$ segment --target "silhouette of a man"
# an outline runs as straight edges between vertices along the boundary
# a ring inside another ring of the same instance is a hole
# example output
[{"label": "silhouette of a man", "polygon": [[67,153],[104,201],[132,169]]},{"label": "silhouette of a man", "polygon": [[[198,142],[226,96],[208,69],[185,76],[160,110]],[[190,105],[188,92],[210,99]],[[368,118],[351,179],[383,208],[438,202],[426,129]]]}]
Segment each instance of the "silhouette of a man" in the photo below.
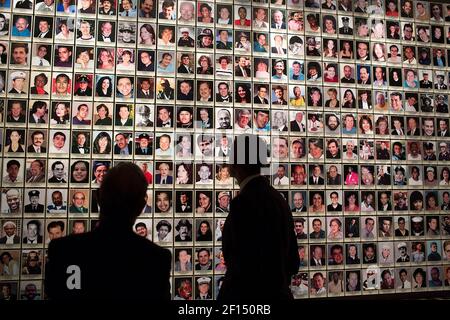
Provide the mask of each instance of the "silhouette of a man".
[{"label": "silhouette of a man", "polygon": [[222,239],[224,259],[227,266],[227,270],[223,284],[219,292],[218,300],[224,301],[250,299],[288,300],[293,298],[289,286],[291,277],[298,272],[299,259],[297,243],[293,227],[293,219],[287,202],[279,192],[272,187],[267,179],[261,175],[261,168],[267,165],[267,144],[261,139],[254,135],[240,135],[235,139],[232,154],[231,175],[236,178],[240,186],[240,194],[231,200],[230,212],[225,222]]},{"label": "silhouette of a man", "polygon": [[[49,245],[45,285],[49,299],[123,299],[170,300],[170,285],[169,281],[171,264],[171,252],[136,234],[132,228],[136,219],[140,214],[145,204],[145,199],[147,188],[147,182],[140,168],[132,163],[121,163],[108,171],[99,190],[100,220],[98,226],[93,231],[52,240]],[[117,279],[118,269],[112,266],[119,256],[122,261],[120,268],[121,279]]]}]

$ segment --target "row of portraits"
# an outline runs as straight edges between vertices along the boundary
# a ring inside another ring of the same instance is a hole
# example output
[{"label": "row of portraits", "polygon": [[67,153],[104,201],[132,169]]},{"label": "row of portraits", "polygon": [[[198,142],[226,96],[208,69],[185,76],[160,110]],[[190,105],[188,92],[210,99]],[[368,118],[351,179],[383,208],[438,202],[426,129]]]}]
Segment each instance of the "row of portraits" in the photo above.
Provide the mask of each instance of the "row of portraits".
[{"label": "row of portraits", "polygon": [[[265,27],[253,26],[253,38],[249,28],[240,29],[235,25],[234,32],[231,26],[217,26],[217,31],[209,27],[199,27],[169,24],[157,24],[153,23],[103,20],[97,22],[93,19],[39,16],[35,16],[34,21],[32,16],[18,14],[0,13],[0,38],[7,38],[11,35],[16,40],[26,40],[32,37],[35,41],[44,42],[50,42],[54,40],[59,43],[96,44],[114,45],[116,43],[132,46],[139,44],[145,46],[157,46],[161,48],[174,48],[175,46],[187,48],[229,50],[251,52],[252,47],[257,52],[261,53],[268,52],[267,47],[269,36],[268,24],[264,23]],[[289,33],[302,38],[305,30],[307,35],[306,42],[302,40],[300,44],[311,45],[309,39],[314,39],[321,35],[328,37],[352,38],[354,34],[361,40],[369,38],[374,41],[388,41],[402,40],[405,44],[418,42],[426,46],[433,44],[449,44],[450,39],[448,35],[449,27],[410,21],[385,21],[381,19],[354,18],[347,16],[335,17],[331,15],[322,15],[310,13],[307,16],[309,27],[303,28],[303,12],[293,11],[289,15],[295,15],[297,19],[289,21]],[[280,22],[280,28],[272,27],[270,41],[279,46],[284,45],[275,36],[286,37],[286,26],[285,22]],[[348,48],[344,48],[346,53],[344,58],[350,58]],[[278,9],[274,9],[278,13],[284,14]],[[264,35],[266,39],[261,39],[259,35]]]},{"label": "row of portraits", "polygon": [[[311,272],[300,272],[291,279],[290,288],[295,299],[345,295],[357,295],[374,293],[405,292],[429,290],[448,289],[450,281],[450,266],[426,266],[414,268],[403,267],[395,268],[370,268],[360,269]],[[173,278],[173,290],[172,295],[174,300],[211,300],[216,298],[224,279],[222,275],[213,276],[209,275],[201,276],[178,276]],[[2,292],[0,299],[4,301],[25,300],[37,300],[44,299],[42,280],[25,280],[20,282],[10,281],[0,281]]]},{"label": "row of portraits", "polygon": [[[181,105],[175,107],[171,105],[160,105],[121,103],[109,103],[85,101],[58,101],[9,99],[0,101],[0,124],[5,121],[7,129],[24,127],[27,123],[30,131],[38,128],[43,130],[50,124],[53,129],[69,129],[70,123],[76,129],[109,129],[113,126],[118,130],[133,130],[152,131],[155,127],[163,131],[186,131],[214,129],[234,129],[235,133],[253,131],[284,135],[288,133],[316,135],[323,134],[336,136],[345,135],[366,135],[389,136],[400,139],[424,136],[432,140],[435,136],[444,138],[449,136],[448,127],[450,121],[441,115],[437,118],[433,117],[435,110],[438,114],[448,112],[447,96],[426,94],[407,96],[405,107],[411,111],[420,106],[421,112],[410,113],[403,117],[402,92],[390,92],[390,109],[387,103],[381,108],[378,103],[373,110],[370,99],[371,92],[366,90],[358,90],[358,102],[352,89],[342,89],[345,103],[342,110],[333,108],[322,110],[315,108],[309,108],[304,111],[272,108],[244,106],[234,107],[222,105],[215,108],[205,105],[201,106]],[[319,88],[311,88],[311,95],[321,100]],[[334,93],[334,99],[338,102],[336,89],[329,89],[329,94]],[[385,93],[378,92],[377,99],[384,99]],[[264,91],[266,87],[259,87],[259,91]],[[422,103],[416,103],[420,96]],[[329,104],[331,100],[327,100],[325,104]],[[277,94],[282,90],[276,89]],[[238,90],[243,90],[238,85]],[[389,116],[386,111],[391,111]],[[259,95],[254,99],[259,99]]]},{"label": "row of portraits", "polygon": [[[413,164],[358,164],[354,163],[358,158],[354,150],[354,140],[348,140],[346,153],[343,158],[350,163],[341,165],[338,160],[326,164],[312,161],[308,164],[291,164],[274,162],[269,169],[263,172],[273,184],[280,187],[295,186],[311,186],[318,187],[327,185],[333,188],[338,185],[351,188],[358,186],[368,188],[378,186],[386,187],[391,185],[402,188],[403,186],[420,187],[446,188],[449,184],[449,166],[438,166],[433,163],[423,165]],[[25,183],[29,185],[62,184],[70,183],[80,185],[95,181],[97,173],[96,169],[100,166],[105,166],[108,170],[112,162],[107,158],[90,160],[82,156],[83,146],[79,146],[79,154],[81,159],[60,159],[26,158],[3,158],[2,182],[4,186],[21,186]],[[151,185],[155,174],[155,185],[162,184],[167,186],[180,185],[199,185],[212,186],[214,181],[217,185],[232,185],[233,181],[229,176],[229,168],[227,164],[218,162],[214,163],[210,160],[193,162],[192,156],[175,162],[164,157],[151,164],[145,156],[151,155],[151,145],[142,143],[137,146],[138,156],[143,155],[142,159],[137,162],[149,176],[148,181]],[[333,139],[327,151],[328,159],[335,159],[329,155],[338,150],[339,140]],[[303,144],[301,138],[295,142],[296,152],[303,152]],[[212,155],[226,159],[220,146]],[[378,153],[389,151],[382,141]],[[147,135],[143,134],[141,139],[147,143]],[[99,147],[107,147],[106,143],[100,142]],[[165,179],[164,184],[159,178],[162,174]],[[396,143],[395,151],[402,146]],[[284,145],[275,145],[276,148],[284,148]],[[362,141],[361,147],[365,147],[366,141]],[[362,161],[371,159],[362,157]],[[118,159],[122,153],[117,152]],[[120,140],[121,146],[125,142]],[[315,152],[314,145],[310,145]],[[301,156],[294,159],[300,160]]]},{"label": "row of portraits", "polygon": [[[233,64],[228,56],[218,55],[216,72],[213,66],[214,58],[212,54],[198,54],[198,67],[193,65],[194,57],[192,53],[178,53],[179,61],[175,67],[174,53],[160,51],[158,55],[157,78],[145,76],[117,75],[83,73],[51,72],[11,70],[7,73],[0,70],[1,93],[11,96],[24,97],[29,94],[37,98],[47,98],[51,93],[53,98],[63,98],[68,94],[72,94],[78,98],[84,99],[88,97],[148,99],[212,102],[216,95],[216,102],[227,102],[269,104],[252,98],[257,97],[260,85],[266,89],[266,93],[261,98],[269,99],[274,104],[288,104],[277,102],[275,90],[279,87],[289,95],[282,94],[284,99],[296,97],[294,84],[302,89],[301,95],[305,101],[305,90],[309,95],[312,88],[321,91],[321,85],[335,87],[339,82],[353,87],[358,84],[367,90],[385,89],[429,92],[433,89],[448,90],[448,73],[440,70],[416,69],[409,66],[405,68],[379,66],[364,64],[338,64],[334,62],[326,62],[310,61],[305,64],[302,60],[296,60],[257,58],[252,59],[246,56],[237,56]],[[119,49],[117,55],[117,71],[123,73],[135,73],[135,50]],[[154,52],[139,50],[138,70],[155,71]],[[108,61],[109,66],[99,72],[114,72],[114,49],[99,48],[99,61],[104,58]],[[240,80],[272,81],[272,99],[268,96],[270,84],[262,83],[252,84],[246,81],[241,81],[231,86],[232,72]],[[94,49],[80,48],[80,56],[86,54],[92,56]],[[227,85],[227,95],[220,91],[222,82]],[[63,52],[71,54],[71,48],[59,47]],[[442,49],[435,49],[439,52],[445,64],[446,58],[442,56]],[[176,69],[179,75],[176,80],[172,77]],[[129,86],[130,92],[124,93],[125,85]],[[71,57],[65,65],[72,67]],[[305,79],[308,84],[306,91],[303,83]],[[236,98],[225,99],[234,93]],[[40,64],[43,59],[37,58],[36,63]],[[195,69],[199,79],[194,80]],[[244,90],[244,94],[240,93],[239,86]],[[307,103],[313,106],[323,106],[318,104]],[[63,79],[67,83],[61,88]],[[28,60],[25,55],[19,59]],[[297,102],[294,106],[303,106]],[[292,83],[288,89],[287,83]],[[217,80],[213,79],[215,73]]]},{"label": "row of portraits", "polygon": [[[368,268],[362,269],[309,272],[300,272],[292,278],[290,288],[295,299],[345,295],[357,295],[375,293],[404,292],[447,289],[450,281],[450,266],[427,266],[415,268],[402,267],[398,268]],[[178,276],[173,279],[173,290],[172,295],[174,300],[211,300],[216,298],[224,279],[223,275],[212,276],[207,274],[202,276]],[[20,282],[14,281],[0,281],[2,292],[0,299],[4,301],[25,300],[39,300],[45,297],[41,280],[25,280]]]},{"label": "row of portraits", "polygon": [[[21,11],[34,10],[35,13],[44,12],[48,14],[56,11],[60,14],[70,13],[77,13],[81,15],[89,15],[98,13],[100,15],[117,15],[124,17],[137,17],[155,18],[158,12],[158,19],[179,20],[186,23],[193,18],[195,22],[195,14],[199,17],[212,16],[217,12],[218,17],[224,18],[221,8],[226,7],[229,15],[235,14],[235,18],[246,19],[246,11],[239,10],[240,6],[248,9],[248,5],[235,6],[235,11],[231,10],[232,6],[228,0],[214,7],[214,1],[210,1],[142,0],[112,0],[105,3],[101,2],[97,4],[89,0],[71,0],[62,5],[63,1],[49,0],[45,1],[39,0],[34,5],[31,1],[15,0],[13,1],[5,1],[1,6],[2,10],[10,9]],[[418,0],[391,0],[387,1],[381,0],[294,0],[253,0],[253,4],[261,7],[294,8],[310,11],[324,11],[331,12],[336,11],[361,15],[384,16],[394,18],[398,17],[413,18],[420,20],[430,20],[434,22],[442,22],[450,20],[450,12],[439,2],[434,3]],[[247,3],[240,0],[235,3]],[[143,16],[144,12],[151,16]],[[67,10],[70,5],[71,10]]]},{"label": "row of portraits", "polygon": [[[396,265],[404,267],[410,265],[410,261],[414,264],[436,264],[441,258],[439,241],[427,241],[429,242],[394,243],[390,242],[370,243],[362,244],[362,253],[360,257],[361,244],[356,243],[327,245],[310,245],[310,253],[305,245],[301,245],[298,252],[301,257],[299,269],[303,269],[309,265],[311,269],[332,269],[340,268],[344,265],[354,268],[361,264],[366,265],[378,263],[379,268]],[[191,248],[193,247],[175,247],[173,257],[173,269],[176,274],[194,273],[198,274],[223,273],[227,270],[224,264],[222,247],[205,247]],[[7,279],[31,279],[44,275],[45,258],[42,249],[31,248],[20,250],[9,248],[1,251],[2,262],[0,266],[0,278]],[[57,238],[54,234],[64,225],[64,221],[53,221],[48,224],[50,232],[47,242]],[[144,228],[145,224],[140,222],[140,228]],[[138,235],[144,236],[142,229],[138,229],[142,232]],[[424,245],[429,245],[425,252]],[[445,245],[449,248],[450,242]],[[73,222],[80,224],[79,220]]]},{"label": "row of portraits", "polygon": [[[147,18],[191,24],[196,22],[208,24],[214,23],[226,25],[249,26],[256,22],[269,24],[269,16],[271,27],[287,28],[280,23],[288,23],[285,16],[285,8],[299,9],[313,12],[321,9],[325,13],[334,14],[338,8],[339,13],[350,15],[354,12],[358,16],[384,17],[390,19],[407,18],[438,23],[450,21],[450,9],[439,3],[429,3],[425,1],[396,0],[384,1],[358,1],[342,0],[338,2],[334,0],[319,1],[315,0],[300,1],[296,0],[292,1],[277,0],[270,3],[270,14],[268,14],[267,1],[252,1],[259,6],[252,8],[248,3],[240,1],[234,6],[227,1],[215,4],[211,1],[184,1],[162,0],[158,1],[150,0],[141,1],[127,0],[119,1],[109,0],[105,5],[102,0],[98,5],[92,0],[69,1],[65,3],[61,1],[49,0],[45,1],[39,1],[34,7],[32,1],[16,1],[12,3],[8,1],[0,7],[6,11],[10,8],[18,12],[34,12],[38,14],[52,14],[56,11],[58,15],[73,15],[77,13],[81,16],[91,17],[97,13],[101,17],[109,17],[114,18],[118,15],[125,19]],[[279,22],[281,26],[271,26]],[[277,10],[281,12],[281,16],[277,15]]]},{"label": "row of portraits", "polygon": [[[323,77],[324,82],[335,83],[354,83],[355,71],[354,61],[359,63],[357,70],[362,66],[370,69],[371,60],[377,66],[388,64],[392,66],[389,70],[383,69],[385,75],[391,75],[389,86],[399,86],[392,77],[394,72],[402,74],[400,66],[409,69],[417,67],[425,69],[435,69],[443,74],[448,64],[449,51],[441,47],[434,48],[394,43],[384,43],[313,37],[306,37],[306,56],[308,63],[304,65],[303,37],[294,36],[287,39],[285,35],[273,34],[270,41],[268,34],[254,33],[255,43],[262,47],[253,51],[253,60],[245,53],[236,51],[234,60],[227,52],[217,53],[198,51],[196,57],[192,51],[180,51],[176,54],[171,50],[158,50],[127,48],[79,46],[60,44],[13,42],[0,42],[0,51],[1,67],[14,66],[14,69],[34,69],[47,70],[51,67],[65,72],[73,67],[78,71],[114,73],[116,70],[122,73],[138,72],[142,74],[152,74],[156,71],[160,75],[172,76],[176,73],[188,77],[197,76],[205,78],[215,77],[227,79],[233,76],[244,79],[273,80],[283,80],[321,82]],[[337,68],[338,57],[340,62],[350,67],[350,72],[345,72],[344,67]],[[420,76],[422,81],[422,73],[428,73],[432,81],[429,70],[422,70]],[[320,64],[321,57],[329,63]],[[377,80],[374,68],[372,79]],[[287,73],[288,67],[297,69]],[[270,51],[272,60],[267,56]],[[361,80],[359,71],[357,79]],[[327,70],[332,66],[335,70]],[[288,53],[290,60],[286,60]],[[317,75],[311,73],[315,70]],[[292,54],[294,49],[297,54]],[[334,71],[333,75],[327,74]],[[371,70],[367,70],[371,76]]]},{"label": "row of portraits", "polygon": [[[339,217],[294,218],[293,228],[299,245],[300,267],[321,267],[347,264],[351,265],[376,263],[387,264],[410,262],[417,263],[450,260],[450,243],[448,239],[450,228],[449,216],[404,216],[361,216]],[[71,216],[69,221],[54,216],[46,220],[38,218],[19,219],[15,218],[1,219],[2,227],[0,234],[0,243],[2,247],[14,249],[21,245],[29,247],[41,247],[48,244],[51,240],[65,235],[82,233],[95,228],[98,220],[94,218],[90,220],[80,214]],[[161,245],[173,244],[174,240],[177,245],[194,242],[200,245],[206,245],[221,241],[224,221],[224,217],[214,219],[209,217],[195,218],[139,218],[132,229],[138,234]],[[206,270],[213,270],[210,265]],[[208,251],[208,257],[213,255]],[[344,239],[346,244],[341,244]],[[393,237],[396,241],[392,242]]]},{"label": "row of portraits", "polygon": [[[68,158],[71,151],[74,158],[88,158],[91,154],[98,158],[110,159],[113,153],[115,158],[130,158],[134,154],[137,158],[150,159],[163,159],[190,160],[195,159],[212,160],[212,157],[218,157],[217,161],[228,161],[231,151],[232,135],[223,133],[213,134],[199,134],[160,132],[141,132],[121,131],[98,131],[54,129],[49,130],[43,129],[30,130],[6,128],[4,154],[8,157],[21,158],[25,156],[42,158],[48,154],[52,157]],[[267,147],[266,154],[274,163],[305,159],[311,162],[338,162],[351,163],[360,160],[380,160],[376,174],[373,166],[369,169],[373,176],[382,172],[391,175],[396,169],[391,171],[389,164],[391,160],[396,166],[404,165],[396,161],[425,161],[430,164],[434,161],[450,161],[449,145],[443,134],[438,141],[421,141],[417,138],[407,140],[380,138],[375,139],[365,136],[358,139],[352,137],[330,138],[275,135],[271,137],[263,136],[265,141],[271,145]],[[444,176],[443,167],[438,171],[432,167],[433,176],[427,185],[435,185],[439,181],[441,185],[447,185],[448,181]],[[416,183],[410,182],[413,186],[425,181],[427,169],[417,169]],[[352,185],[358,185],[358,167],[348,163],[345,167],[345,174],[352,169],[356,176]],[[29,167],[34,159],[29,159],[26,166],[22,159],[16,161],[19,168]],[[380,181],[379,185],[389,185],[393,182],[390,177]],[[306,173],[306,165],[296,165],[291,168],[292,174],[296,167]],[[362,118],[362,126],[369,127],[370,117]],[[395,185],[407,185],[402,179],[397,179]],[[42,161],[40,165],[45,170],[45,159],[36,159]],[[407,170],[403,166],[403,175],[406,179]],[[284,172],[289,173],[288,167],[284,166]],[[375,179],[371,179],[367,185],[373,184]],[[424,123],[435,124],[427,119]],[[411,166],[407,173],[413,173]],[[228,110],[223,110],[225,114],[229,115]],[[0,139],[3,133],[0,129]],[[88,172],[89,165],[85,168]],[[246,134],[252,131],[246,130]]]},{"label": "row of portraits", "polygon": [[[353,190],[298,190],[290,191],[279,189],[281,193],[289,203],[291,210],[295,217],[302,217],[307,215],[324,216],[341,215],[378,214],[400,212],[418,215],[425,211],[429,214],[446,213],[450,210],[450,197],[448,191],[423,190],[390,190],[384,191],[363,190],[359,191]],[[2,201],[1,210],[1,216],[43,216],[46,212],[48,216],[64,216],[68,213],[72,216],[94,214],[99,212],[98,200],[98,189],[75,189],[51,188],[45,189],[41,186],[27,189],[17,188],[3,188],[1,196]],[[233,193],[226,189],[232,186],[223,186],[224,190],[211,190],[212,185],[208,186],[197,182],[203,189],[190,190],[186,189],[166,190],[172,183],[172,176],[165,176],[161,174],[155,174],[155,181],[159,180],[161,188],[147,191],[146,205],[143,209],[144,215],[170,216],[174,213],[201,216],[205,215],[210,216],[214,213],[221,215],[228,215]],[[442,234],[448,234],[448,225],[447,216],[442,216],[443,221],[435,224],[433,231],[435,235],[440,235],[439,226],[442,226]],[[209,174],[207,165],[202,165],[198,174],[205,178]],[[337,222],[341,231],[343,223],[340,217]],[[424,223],[422,217],[422,236],[424,228]],[[102,180],[102,174],[95,173]],[[101,165],[96,171],[102,171]],[[344,234],[340,232],[340,239]],[[164,181],[170,181],[169,185]],[[54,177],[52,181],[58,179]]]}]

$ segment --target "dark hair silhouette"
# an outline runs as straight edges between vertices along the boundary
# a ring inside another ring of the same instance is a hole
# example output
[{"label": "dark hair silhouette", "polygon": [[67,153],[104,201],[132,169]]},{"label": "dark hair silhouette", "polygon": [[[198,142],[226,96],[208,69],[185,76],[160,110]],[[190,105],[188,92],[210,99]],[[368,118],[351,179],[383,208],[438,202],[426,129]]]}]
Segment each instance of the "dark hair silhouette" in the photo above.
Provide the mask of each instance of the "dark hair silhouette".
[{"label": "dark hair silhouette", "polygon": [[108,171],[100,188],[99,193],[99,204],[101,208],[100,217],[100,225],[105,224],[120,225],[122,230],[123,227],[131,227],[136,219],[140,214],[146,202],[145,198],[148,184],[141,169],[137,165],[130,163],[120,163]]}]

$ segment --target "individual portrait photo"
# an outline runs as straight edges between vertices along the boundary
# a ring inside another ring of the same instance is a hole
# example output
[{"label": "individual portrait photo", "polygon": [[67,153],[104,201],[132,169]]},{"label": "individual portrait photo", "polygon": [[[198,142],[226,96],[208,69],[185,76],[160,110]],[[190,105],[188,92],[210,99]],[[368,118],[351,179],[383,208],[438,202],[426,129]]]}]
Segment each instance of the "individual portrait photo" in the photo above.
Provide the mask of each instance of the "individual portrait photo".
[{"label": "individual portrait photo", "polygon": [[193,193],[192,191],[185,191],[181,190],[183,191],[176,191],[176,212],[179,213],[192,213],[192,209]]},{"label": "individual portrait photo", "polygon": [[69,196],[70,205],[68,209],[69,209],[69,214],[86,215],[89,211],[89,201],[88,197],[89,193],[86,189],[76,189],[70,191]]},{"label": "individual portrait photo", "polygon": [[97,36],[97,43],[112,44],[116,41],[116,23],[113,21],[99,21],[98,24],[98,28],[99,28]]},{"label": "individual portrait photo", "polygon": [[12,19],[12,23],[13,25],[11,31],[11,35],[12,37],[23,38],[21,39],[26,38],[31,36],[31,30],[32,26],[31,25],[32,17],[28,15],[23,15],[15,14]]},{"label": "individual portrait photo", "polygon": [[47,189],[47,213],[65,215],[67,214],[67,189]]},{"label": "individual portrait photo", "polygon": [[171,25],[159,25],[158,38],[157,42],[158,46],[158,47],[167,48],[174,48],[176,43],[176,39],[175,26]]},{"label": "individual portrait photo", "polygon": [[48,39],[52,39],[53,35],[53,18],[49,17],[41,16],[35,18],[34,23],[34,38],[36,38],[40,40]]},{"label": "individual portrait photo", "polygon": [[133,126],[134,114],[134,110],[133,105],[129,104],[116,104],[115,109],[115,127],[124,127]]},{"label": "individual portrait photo", "polygon": [[203,1],[199,1],[197,5],[197,22],[205,24],[209,24],[214,23],[214,18],[216,14],[215,11],[214,5],[210,2]]},{"label": "individual portrait photo", "polygon": [[76,24],[74,18],[63,17],[59,18],[57,17],[55,21],[55,34],[54,38],[56,42],[72,42],[72,44],[75,37],[75,28]]},{"label": "individual portrait photo", "polygon": [[135,78],[132,76],[119,76],[117,77],[116,86],[116,98],[129,99],[130,99],[134,98],[135,94],[135,90],[134,86],[135,82]]},{"label": "individual portrait photo", "polygon": [[45,183],[45,173],[47,168],[46,163],[48,161],[41,159],[34,159],[32,158],[27,160],[27,167],[25,173],[25,182],[29,184],[31,183],[35,185],[39,183]]},{"label": "individual portrait photo", "polygon": [[9,28],[11,25],[11,17],[9,13],[1,13],[0,18],[0,37],[8,36],[9,34]]},{"label": "individual portrait photo", "polygon": [[136,17],[137,15],[137,1],[129,0],[121,0],[118,6],[118,12],[119,16],[124,17]]},{"label": "individual portrait photo", "polygon": [[155,213],[161,214],[165,214],[166,215],[172,212],[172,191],[160,190],[156,191],[155,192]]},{"label": "individual portrait photo", "polygon": [[91,149],[90,148],[90,132],[88,131],[72,131],[72,145],[71,152],[75,154],[89,154]]},{"label": "individual portrait photo", "polygon": [[[117,42],[121,44],[128,45],[134,45],[136,42],[136,31],[137,27],[136,23],[126,22],[127,21],[120,22],[119,20],[118,26],[119,34],[118,32]],[[127,2],[130,0],[124,0]]]},{"label": "individual portrait photo", "polygon": [[153,235],[154,233],[153,241],[161,245],[169,244],[173,242],[173,221],[170,219],[155,219],[154,224],[153,222],[154,228]]},{"label": "individual portrait photo", "polygon": [[[234,42],[234,38],[233,31],[229,29],[221,28],[219,28],[216,34],[215,40],[216,46],[216,50],[224,50],[229,51],[227,50],[232,50]],[[205,41],[209,41],[208,37]]]},{"label": "individual portrait photo", "polygon": [[115,134],[114,141],[114,145],[113,149],[115,154],[117,155],[128,156],[132,155],[132,134],[128,132],[119,132]]},{"label": "individual portrait photo", "polygon": [[[26,43],[16,42],[11,44],[10,49],[11,47],[10,64],[16,65],[18,67],[25,67],[29,66],[30,62],[30,55],[31,51],[30,48],[30,44]],[[8,52],[7,48],[10,47],[5,44],[2,44],[3,54],[5,62],[6,63]]]},{"label": "individual portrait photo", "polygon": [[173,184],[173,163],[169,161],[167,162],[156,162],[155,166],[155,170],[154,183],[157,184],[169,184],[169,185]]},{"label": "individual portrait photo", "polygon": [[[32,83],[30,83],[30,94],[36,95],[47,96],[48,98],[49,92],[51,92],[50,81],[51,83],[51,77],[50,73],[38,72],[32,72],[31,75]],[[32,123],[39,123],[40,120],[42,121],[43,119],[38,120],[36,117],[42,118],[41,117],[43,116],[39,116],[39,112],[38,112],[34,114],[34,118],[29,120],[31,124]],[[43,102],[46,104],[47,106],[47,102]],[[46,106],[45,109],[46,111]]]},{"label": "individual portrait photo", "polygon": [[9,81],[7,89],[9,94],[20,96],[21,95],[26,95],[28,92],[29,83],[30,77],[29,79],[30,74],[28,72],[20,71],[12,71],[14,72],[10,72],[8,77]]}]

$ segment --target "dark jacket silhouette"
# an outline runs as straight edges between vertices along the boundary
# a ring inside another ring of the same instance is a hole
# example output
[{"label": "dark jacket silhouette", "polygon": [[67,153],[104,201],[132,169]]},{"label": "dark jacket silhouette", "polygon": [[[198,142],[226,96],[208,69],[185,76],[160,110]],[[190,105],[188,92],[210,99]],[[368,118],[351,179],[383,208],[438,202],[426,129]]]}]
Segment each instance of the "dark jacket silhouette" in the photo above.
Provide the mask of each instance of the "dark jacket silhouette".
[{"label": "dark jacket silhouette", "polygon": [[[51,241],[48,251],[49,259],[46,268],[46,291],[50,299],[144,299],[151,301],[158,299],[170,300],[169,274],[171,265],[171,255],[169,251],[134,233],[132,229],[119,231],[100,227],[94,231],[83,234],[69,236]],[[69,265],[79,265],[81,272],[81,290],[68,290],[66,283],[68,276],[66,270]],[[112,261],[120,256],[120,267],[115,267]]]},{"label": "dark jacket silhouette", "polygon": [[224,256],[227,266],[227,271],[218,298],[220,300],[256,299],[257,301],[271,299],[281,300],[293,298],[289,287],[291,276],[297,273],[299,262],[296,239],[293,228],[293,220],[288,204],[278,191],[271,187],[266,178],[260,176],[251,179],[241,192],[231,202],[230,211],[224,226],[222,242]]}]

